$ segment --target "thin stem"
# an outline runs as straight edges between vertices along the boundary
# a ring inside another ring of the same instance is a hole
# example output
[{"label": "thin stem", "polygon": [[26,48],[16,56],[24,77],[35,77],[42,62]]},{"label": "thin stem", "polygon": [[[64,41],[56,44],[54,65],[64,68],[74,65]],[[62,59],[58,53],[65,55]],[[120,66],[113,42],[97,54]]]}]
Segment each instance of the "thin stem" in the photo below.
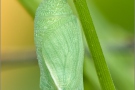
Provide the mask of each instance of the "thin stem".
[{"label": "thin stem", "polygon": [[22,7],[26,7],[25,8],[33,18],[34,18],[36,10],[38,6],[41,1],[42,0],[17,0],[24,6]]},{"label": "thin stem", "polygon": [[100,83],[101,86],[103,90],[115,90],[115,87],[112,80],[110,73],[105,60],[100,44],[96,33],[94,25],[92,21],[92,19],[89,12],[86,1],[84,0],[74,0],[74,3],[76,8],[81,22],[84,32],[88,45],[92,55],[92,59],[93,58],[97,73]]}]

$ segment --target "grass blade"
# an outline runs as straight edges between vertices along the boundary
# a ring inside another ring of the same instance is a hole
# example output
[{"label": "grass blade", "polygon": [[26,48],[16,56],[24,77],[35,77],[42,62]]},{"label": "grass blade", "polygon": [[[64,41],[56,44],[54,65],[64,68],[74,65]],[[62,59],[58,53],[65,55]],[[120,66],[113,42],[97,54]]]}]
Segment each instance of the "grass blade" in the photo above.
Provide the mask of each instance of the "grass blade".
[{"label": "grass blade", "polygon": [[115,87],[112,80],[110,73],[105,60],[100,44],[96,33],[94,25],[92,21],[92,19],[89,12],[86,1],[84,0],[74,0],[74,3],[76,8],[81,22],[84,32],[88,45],[89,48],[91,52],[93,60],[94,60],[94,62],[98,76],[100,83],[101,86],[103,90],[115,90]]},{"label": "grass blade", "polygon": [[34,18],[36,10],[38,6],[41,1],[42,0],[18,0],[27,11],[30,15]]}]

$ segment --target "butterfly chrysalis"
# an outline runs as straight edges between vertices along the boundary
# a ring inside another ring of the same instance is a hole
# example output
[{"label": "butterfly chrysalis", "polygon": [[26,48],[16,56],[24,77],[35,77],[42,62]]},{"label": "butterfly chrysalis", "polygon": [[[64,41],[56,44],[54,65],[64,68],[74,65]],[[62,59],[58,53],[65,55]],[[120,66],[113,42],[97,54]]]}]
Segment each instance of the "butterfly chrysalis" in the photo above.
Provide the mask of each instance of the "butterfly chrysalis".
[{"label": "butterfly chrysalis", "polygon": [[84,54],[82,36],[80,25],[77,18],[74,15],[71,9],[66,0],[43,0],[37,9],[34,22],[34,36],[38,61],[40,69],[40,88],[43,90],[83,90],[83,58]]}]

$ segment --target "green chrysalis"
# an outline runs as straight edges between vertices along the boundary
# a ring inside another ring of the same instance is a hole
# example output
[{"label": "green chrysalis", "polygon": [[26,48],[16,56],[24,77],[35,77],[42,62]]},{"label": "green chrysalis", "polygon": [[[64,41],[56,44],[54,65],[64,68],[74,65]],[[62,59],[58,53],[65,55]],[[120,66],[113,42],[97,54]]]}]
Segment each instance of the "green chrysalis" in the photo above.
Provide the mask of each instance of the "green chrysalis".
[{"label": "green chrysalis", "polygon": [[82,36],[81,29],[78,20],[73,14],[71,9],[66,0],[43,0],[39,6],[36,12],[36,14],[34,22],[34,36],[37,56],[40,69],[40,88],[43,90],[83,90],[83,58],[84,54]]}]

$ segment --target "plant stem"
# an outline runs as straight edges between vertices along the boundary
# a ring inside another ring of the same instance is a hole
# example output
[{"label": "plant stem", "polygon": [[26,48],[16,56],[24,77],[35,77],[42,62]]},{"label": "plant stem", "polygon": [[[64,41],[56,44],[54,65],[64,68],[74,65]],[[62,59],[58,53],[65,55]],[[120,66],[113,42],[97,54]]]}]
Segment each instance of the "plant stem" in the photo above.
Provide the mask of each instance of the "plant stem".
[{"label": "plant stem", "polygon": [[100,84],[103,90],[115,90],[115,87],[112,80],[110,73],[105,60],[100,44],[96,33],[94,25],[92,21],[92,19],[90,15],[89,10],[87,6],[87,4],[85,0],[74,0],[74,3],[78,13],[83,29],[88,45],[89,49],[90,49],[92,57],[93,58],[96,69]]},{"label": "plant stem", "polygon": [[36,10],[38,6],[41,1],[42,0],[18,0],[25,8],[33,18],[35,15]]}]

